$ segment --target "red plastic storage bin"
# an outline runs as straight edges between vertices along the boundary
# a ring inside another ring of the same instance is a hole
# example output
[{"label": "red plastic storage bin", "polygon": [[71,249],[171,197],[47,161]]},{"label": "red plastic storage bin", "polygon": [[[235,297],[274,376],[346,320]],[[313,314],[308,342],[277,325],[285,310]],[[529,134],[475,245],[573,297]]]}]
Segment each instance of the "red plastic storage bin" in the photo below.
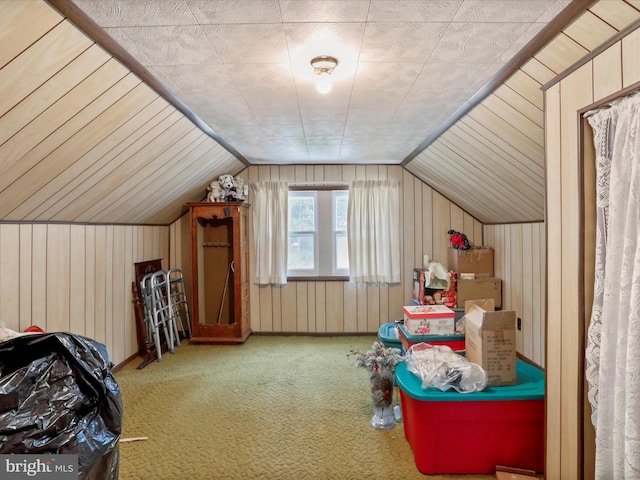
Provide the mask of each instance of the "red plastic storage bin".
[{"label": "red plastic storage bin", "polygon": [[416,465],[419,471],[425,474],[492,474],[497,464],[542,472],[544,468],[544,375],[541,370],[522,361],[517,361],[518,385],[490,387],[481,392],[463,394],[453,390],[443,392],[435,388],[423,389],[420,378],[408,371],[405,362],[396,367],[396,378],[400,391],[405,437],[412,448]]}]

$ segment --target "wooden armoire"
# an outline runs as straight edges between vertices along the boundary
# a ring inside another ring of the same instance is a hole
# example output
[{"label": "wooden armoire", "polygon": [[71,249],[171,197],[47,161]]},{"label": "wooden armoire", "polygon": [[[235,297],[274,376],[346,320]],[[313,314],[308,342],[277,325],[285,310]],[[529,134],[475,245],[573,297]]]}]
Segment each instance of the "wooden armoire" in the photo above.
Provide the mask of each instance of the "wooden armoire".
[{"label": "wooden armoire", "polygon": [[247,229],[249,206],[244,203],[236,202],[214,203],[186,203],[190,211],[191,297],[191,312],[192,334],[191,342],[229,344],[244,342],[251,332],[249,310],[248,233]]}]

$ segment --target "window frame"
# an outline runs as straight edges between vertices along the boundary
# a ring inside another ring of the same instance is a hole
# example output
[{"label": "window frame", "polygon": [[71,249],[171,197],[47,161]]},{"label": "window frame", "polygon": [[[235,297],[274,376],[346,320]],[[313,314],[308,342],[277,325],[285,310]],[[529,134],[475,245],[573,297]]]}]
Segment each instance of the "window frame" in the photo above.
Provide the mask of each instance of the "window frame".
[{"label": "window frame", "polygon": [[[337,240],[334,217],[336,196],[345,191],[349,194],[349,188],[345,185],[321,186],[293,186],[289,187],[289,196],[298,192],[316,192],[315,206],[316,210],[315,214],[316,228],[314,240],[316,249],[314,253],[316,261],[314,272],[298,270],[287,270],[287,281],[349,281],[349,269],[336,269],[336,246]],[[322,266],[330,263],[330,267],[325,267],[322,271]],[[323,235],[322,231],[330,232]],[[302,233],[297,231],[293,233]]]}]

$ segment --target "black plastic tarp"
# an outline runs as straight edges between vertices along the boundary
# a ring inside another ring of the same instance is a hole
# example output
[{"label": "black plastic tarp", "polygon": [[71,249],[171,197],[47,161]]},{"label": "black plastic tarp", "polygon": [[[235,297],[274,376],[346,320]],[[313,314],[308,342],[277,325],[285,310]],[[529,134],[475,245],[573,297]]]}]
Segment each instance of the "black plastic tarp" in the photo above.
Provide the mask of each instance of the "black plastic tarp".
[{"label": "black plastic tarp", "polygon": [[89,338],[66,333],[22,335],[0,344],[0,454],[77,454],[79,478],[89,480],[117,479],[119,460],[118,442],[120,438],[122,422],[122,401],[120,391],[111,371],[112,366],[105,346]]}]

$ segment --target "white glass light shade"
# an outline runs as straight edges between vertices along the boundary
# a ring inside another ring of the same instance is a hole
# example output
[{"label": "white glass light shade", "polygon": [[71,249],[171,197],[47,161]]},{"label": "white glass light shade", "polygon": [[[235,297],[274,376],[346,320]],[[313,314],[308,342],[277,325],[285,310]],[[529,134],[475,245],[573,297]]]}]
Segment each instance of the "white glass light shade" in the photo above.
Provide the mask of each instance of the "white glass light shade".
[{"label": "white glass light shade", "polygon": [[322,94],[326,94],[330,92],[332,88],[332,81],[329,73],[324,72],[317,76],[319,77],[316,80],[316,87],[318,92]]}]

